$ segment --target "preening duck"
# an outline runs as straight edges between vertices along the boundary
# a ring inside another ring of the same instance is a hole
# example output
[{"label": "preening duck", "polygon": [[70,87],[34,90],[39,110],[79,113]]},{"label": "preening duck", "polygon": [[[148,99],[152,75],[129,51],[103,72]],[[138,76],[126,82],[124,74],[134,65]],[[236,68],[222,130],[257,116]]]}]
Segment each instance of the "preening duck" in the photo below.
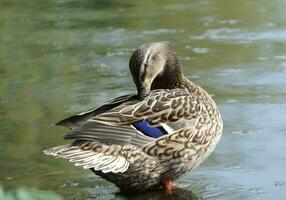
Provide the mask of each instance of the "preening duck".
[{"label": "preening duck", "polygon": [[45,154],[67,159],[78,166],[82,166],[86,169],[91,169],[94,173],[115,184],[124,192],[141,191],[163,186],[170,192],[172,186],[172,182],[200,164],[213,151],[221,136],[223,125],[220,113],[215,103],[207,92],[199,86],[186,78],[183,74],[180,62],[174,51],[164,42],[144,44],[134,51],[130,59],[129,67],[137,88],[137,94],[127,94],[111,100],[98,107],[67,118],[57,123],[70,129],[65,135],[65,139],[73,140],[71,144],[60,146],[45,150]]}]

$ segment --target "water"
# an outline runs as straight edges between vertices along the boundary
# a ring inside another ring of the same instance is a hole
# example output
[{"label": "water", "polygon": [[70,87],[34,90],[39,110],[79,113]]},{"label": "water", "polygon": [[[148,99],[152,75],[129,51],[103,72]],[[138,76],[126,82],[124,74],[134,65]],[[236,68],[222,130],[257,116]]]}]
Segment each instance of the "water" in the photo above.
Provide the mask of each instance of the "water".
[{"label": "water", "polygon": [[[47,1],[27,0],[0,0],[0,172],[0,199],[132,199],[136,197],[125,197],[120,194],[115,186],[78,167],[73,166],[65,160],[56,159],[42,155],[42,149],[66,143],[62,138],[65,128],[52,126],[56,121],[74,113],[88,109],[116,96],[135,91],[128,69],[128,60],[133,49],[143,43],[154,41],[167,41],[182,59],[185,74],[205,88],[213,95],[222,113],[225,125],[222,139],[214,153],[197,169],[176,182],[178,188],[172,197],[178,199],[284,199],[286,192],[286,102],[286,49],[285,8],[286,4],[285,0],[237,1],[217,0],[173,1],[140,2],[136,1],[54,0]],[[156,192],[147,192],[135,199],[165,199],[164,194]]]}]

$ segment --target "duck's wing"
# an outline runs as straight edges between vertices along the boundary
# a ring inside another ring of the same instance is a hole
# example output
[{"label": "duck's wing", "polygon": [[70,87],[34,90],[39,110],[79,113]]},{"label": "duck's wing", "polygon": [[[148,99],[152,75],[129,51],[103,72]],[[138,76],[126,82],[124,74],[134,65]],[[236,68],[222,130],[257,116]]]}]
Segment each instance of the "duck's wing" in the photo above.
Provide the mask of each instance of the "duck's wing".
[{"label": "duck's wing", "polygon": [[85,112],[82,112],[72,116],[66,118],[56,123],[56,125],[62,126],[66,127],[70,129],[74,129],[74,128],[78,127],[87,122],[87,120],[97,115],[101,114],[110,110],[113,108],[118,106],[125,102],[132,100],[137,98],[137,95],[133,94],[129,94],[121,96],[110,100],[106,102],[102,105],[98,107],[91,109]]},{"label": "duck's wing", "polygon": [[123,155],[122,157],[121,151],[123,151],[122,147],[117,145],[106,145],[96,141],[76,141],[69,145],[64,145],[51,148],[43,151],[44,154],[66,159],[73,163],[77,166],[81,166],[85,169],[91,168],[96,171],[100,170],[105,173],[112,172],[114,173],[123,172],[127,170],[129,166],[129,163]]},{"label": "duck's wing", "polygon": [[43,151],[46,154],[67,159],[86,168],[92,168],[96,171],[100,170],[104,172],[123,172],[127,170],[130,163],[137,159],[153,159],[149,156],[142,151],[148,152],[152,155],[156,156],[157,142],[162,140],[164,144],[169,142],[169,136],[176,136],[178,131],[174,131],[174,134],[171,134],[165,129],[168,134],[158,138],[154,138],[154,133],[160,132],[161,128],[170,123],[179,127],[177,123],[184,123],[184,119],[190,120],[198,115],[201,109],[201,104],[197,102],[197,98],[184,89],[176,89],[172,90],[160,90],[152,91],[150,95],[141,101],[130,99],[111,109],[95,116],[89,118],[82,124],[74,128],[67,133],[65,139],[74,139],[75,141],[72,145],[68,145],[57,147]]},{"label": "duck's wing", "polygon": [[98,141],[109,145],[113,144],[120,145],[128,145],[130,144],[135,146],[140,147],[155,140],[155,138],[149,137],[141,133],[131,126],[127,125],[118,126],[89,121],[84,124],[67,132],[64,138],[66,139],[70,139],[84,141]]},{"label": "duck's wing", "polygon": [[139,121],[147,120],[155,126],[161,123],[175,123],[184,120],[188,119],[197,118],[201,111],[203,106],[202,101],[198,99],[195,95],[191,93],[186,89],[173,89],[171,90],[155,90],[148,96],[143,100],[139,102],[124,104],[118,106],[106,112],[100,114],[89,119],[88,123],[94,122],[113,125],[129,125]]},{"label": "duck's wing", "polygon": [[131,144],[141,148],[148,143],[155,141],[158,138],[164,135],[175,132],[183,126],[185,125],[187,119],[190,125],[192,122],[192,118],[196,118],[200,111],[202,105],[197,101],[195,96],[189,93],[189,91],[184,89],[174,89],[172,90],[158,90],[154,91],[147,97],[141,101],[135,100],[128,101],[110,110],[95,116],[89,119],[82,125],[71,130],[66,134],[65,139],[99,141],[104,143],[124,145]]},{"label": "duck's wing", "polygon": [[108,125],[101,123],[89,123],[88,120],[102,113],[107,112],[113,108],[118,106],[122,104],[126,105],[135,103],[139,101],[137,94],[127,94],[113,99],[106,102],[102,105],[96,108],[91,109],[85,112],[79,113],[75,115],[71,116],[60,121],[55,124],[72,129],[65,135],[65,139],[69,139],[90,141],[94,141],[94,140],[106,143],[117,144],[130,144],[141,147],[154,139],[143,134],[138,133],[138,131],[130,126],[114,126]]}]

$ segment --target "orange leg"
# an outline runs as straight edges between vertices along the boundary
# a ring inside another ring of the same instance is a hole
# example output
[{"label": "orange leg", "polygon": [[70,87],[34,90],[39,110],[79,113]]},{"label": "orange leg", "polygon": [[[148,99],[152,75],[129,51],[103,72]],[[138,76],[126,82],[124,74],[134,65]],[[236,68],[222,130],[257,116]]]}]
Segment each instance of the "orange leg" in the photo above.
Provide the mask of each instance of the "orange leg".
[{"label": "orange leg", "polygon": [[173,184],[171,179],[168,179],[164,181],[164,187],[166,191],[167,194],[172,194]]}]

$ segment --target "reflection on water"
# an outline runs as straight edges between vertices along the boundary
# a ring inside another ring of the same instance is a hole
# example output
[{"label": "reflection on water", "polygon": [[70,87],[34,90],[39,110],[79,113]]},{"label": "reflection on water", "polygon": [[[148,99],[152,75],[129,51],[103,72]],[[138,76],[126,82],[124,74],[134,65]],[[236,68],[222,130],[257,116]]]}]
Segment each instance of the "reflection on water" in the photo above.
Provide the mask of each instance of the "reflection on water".
[{"label": "reflection on water", "polygon": [[[285,12],[286,0],[238,1],[219,0],[169,1],[112,1],[90,0],[81,1],[67,0],[40,1],[36,0],[1,0],[0,5],[0,170],[0,183],[5,189],[5,198],[14,198],[20,191],[29,197],[42,191],[50,191],[48,195],[57,195],[66,199],[124,199],[129,198],[117,193],[118,189],[113,185],[67,162],[42,155],[42,149],[66,143],[61,139],[65,130],[51,125],[60,119],[77,112],[89,109],[111,98],[135,91],[128,68],[129,57],[134,48],[143,43],[154,41],[167,41],[182,59],[185,74],[208,90],[213,95],[221,110],[225,125],[222,139],[218,147],[202,166],[177,181],[178,188],[171,198],[175,199],[282,199],[286,194],[286,144],[285,126],[286,110],[286,79]],[[164,192],[148,192],[135,197],[143,199],[164,199]]]},{"label": "reflection on water", "polygon": [[172,193],[173,194],[167,194],[163,192],[165,191],[148,191],[141,194],[133,195],[126,196],[126,195],[118,193],[118,194],[115,199],[120,198],[128,199],[145,200],[179,200],[177,199],[184,200],[204,200],[201,198],[199,198],[194,195],[191,191],[177,188],[175,188]]}]

